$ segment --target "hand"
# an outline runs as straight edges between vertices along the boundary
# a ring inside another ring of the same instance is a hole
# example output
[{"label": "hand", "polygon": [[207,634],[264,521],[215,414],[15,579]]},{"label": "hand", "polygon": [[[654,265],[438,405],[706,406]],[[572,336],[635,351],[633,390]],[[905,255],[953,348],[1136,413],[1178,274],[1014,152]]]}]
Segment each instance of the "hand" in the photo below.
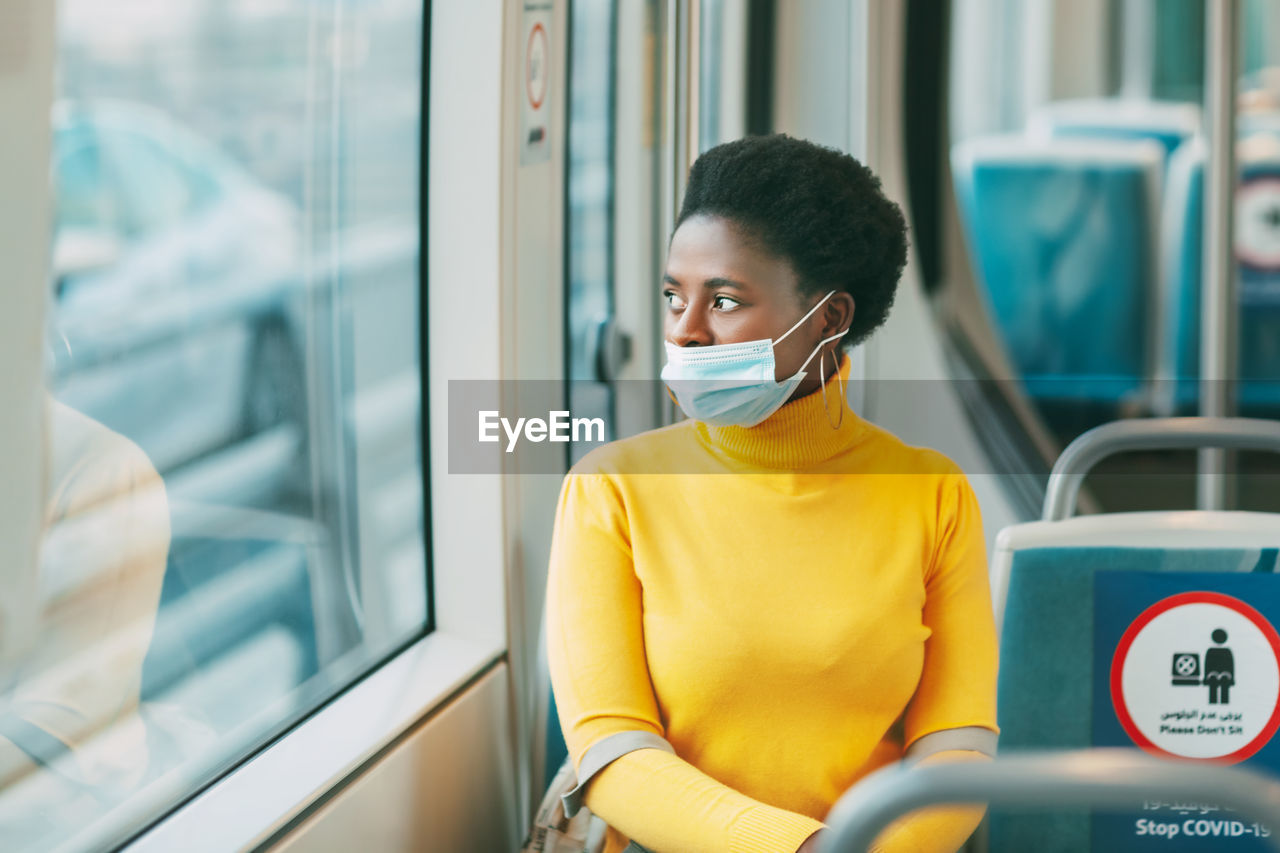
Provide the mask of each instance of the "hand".
[{"label": "hand", "polygon": [[827,834],[827,830],[823,829],[814,833],[807,838],[796,851],[796,853],[816,853],[822,840]]}]

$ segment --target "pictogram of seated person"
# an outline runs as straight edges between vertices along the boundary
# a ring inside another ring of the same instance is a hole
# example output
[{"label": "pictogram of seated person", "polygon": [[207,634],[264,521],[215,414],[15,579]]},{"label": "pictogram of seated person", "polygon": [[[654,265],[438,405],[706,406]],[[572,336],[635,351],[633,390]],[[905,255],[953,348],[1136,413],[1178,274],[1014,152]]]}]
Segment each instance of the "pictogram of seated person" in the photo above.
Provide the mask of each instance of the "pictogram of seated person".
[{"label": "pictogram of seated person", "polygon": [[1206,650],[1204,658],[1204,684],[1209,687],[1209,704],[1229,704],[1229,691],[1235,682],[1233,653],[1229,648],[1220,647],[1228,640],[1228,633],[1219,627],[1213,631],[1211,637],[1217,646]]}]

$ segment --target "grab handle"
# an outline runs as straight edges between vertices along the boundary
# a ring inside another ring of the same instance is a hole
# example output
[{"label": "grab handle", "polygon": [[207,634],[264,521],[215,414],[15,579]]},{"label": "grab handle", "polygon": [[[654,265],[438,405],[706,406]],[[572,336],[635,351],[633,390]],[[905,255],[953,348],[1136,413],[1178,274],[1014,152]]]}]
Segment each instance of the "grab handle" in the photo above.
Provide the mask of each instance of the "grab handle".
[{"label": "grab handle", "polygon": [[1178,418],[1138,419],[1108,423],[1087,431],[1071,442],[1058,459],[1050,475],[1042,517],[1046,521],[1059,521],[1070,517],[1074,511],[1078,494],[1085,476],[1093,466],[1106,457],[1123,452],[1160,449],[1191,449],[1209,447],[1240,450],[1262,450],[1280,453],[1280,422],[1259,419],[1182,417]]},{"label": "grab handle", "polygon": [[880,832],[897,817],[926,806],[955,803],[1030,806],[1100,806],[1112,811],[1141,807],[1145,800],[1192,800],[1234,809],[1251,820],[1267,823],[1277,831],[1266,840],[1274,850],[1280,851],[1280,781],[1258,772],[1239,767],[1162,760],[1131,749],[1092,749],[1073,751],[1024,753],[983,763],[969,762],[910,767],[897,764],[871,774],[844,794],[826,818],[831,831],[819,847],[820,853],[865,853]]}]

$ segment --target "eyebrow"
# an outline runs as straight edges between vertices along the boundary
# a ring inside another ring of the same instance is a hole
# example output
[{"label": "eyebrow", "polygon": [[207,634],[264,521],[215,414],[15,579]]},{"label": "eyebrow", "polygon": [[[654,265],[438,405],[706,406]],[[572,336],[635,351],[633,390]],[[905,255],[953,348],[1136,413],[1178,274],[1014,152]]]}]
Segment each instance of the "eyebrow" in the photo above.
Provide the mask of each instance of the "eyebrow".
[{"label": "eyebrow", "polygon": [[[742,291],[747,289],[746,285],[738,281],[722,277],[713,277],[703,281],[703,287],[707,289],[714,289],[720,287],[726,287]],[[680,282],[668,274],[664,274],[663,281],[678,286],[683,286]]]}]

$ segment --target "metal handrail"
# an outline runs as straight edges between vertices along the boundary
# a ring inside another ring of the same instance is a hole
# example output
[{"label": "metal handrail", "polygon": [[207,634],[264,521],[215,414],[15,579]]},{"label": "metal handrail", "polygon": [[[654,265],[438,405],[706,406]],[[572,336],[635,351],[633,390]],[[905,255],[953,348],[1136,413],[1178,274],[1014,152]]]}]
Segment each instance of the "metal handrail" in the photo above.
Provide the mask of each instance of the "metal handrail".
[{"label": "metal handrail", "polygon": [[1071,517],[1081,485],[1088,471],[1103,458],[1122,452],[1162,449],[1192,449],[1210,447],[1240,450],[1262,450],[1280,453],[1280,422],[1258,419],[1181,417],[1177,418],[1141,419],[1113,422],[1089,430],[1071,442],[1058,459],[1050,475],[1042,517],[1045,521],[1058,521]]},{"label": "metal handrail", "polygon": [[1091,806],[1113,811],[1141,808],[1145,800],[1189,800],[1217,804],[1275,828],[1276,833],[1267,839],[1272,848],[1280,852],[1280,780],[1245,768],[1163,760],[1129,749],[1091,749],[1074,751],[1026,753],[982,763],[967,762],[910,767],[898,764],[871,774],[841,797],[826,819],[830,830],[819,846],[820,853],[865,853],[881,831],[895,819],[919,808],[941,804],[988,804],[1039,807],[1052,806]]}]

